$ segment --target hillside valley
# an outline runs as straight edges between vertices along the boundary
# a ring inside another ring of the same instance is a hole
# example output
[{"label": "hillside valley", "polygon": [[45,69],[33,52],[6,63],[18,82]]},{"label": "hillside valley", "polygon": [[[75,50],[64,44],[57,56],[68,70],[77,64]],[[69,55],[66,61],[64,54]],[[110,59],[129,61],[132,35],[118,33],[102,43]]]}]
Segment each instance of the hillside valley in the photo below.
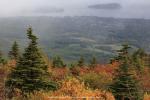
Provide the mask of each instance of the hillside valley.
[{"label": "hillside valley", "polygon": [[[104,63],[108,62],[110,58],[116,54],[115,50],[119,49],[121,44],[123,43],[127,43],[133,47],[134,49],[139,48],[144,48],[148,53],[150,50],[150,20],[146,19],[120,19],[114,18],[92,17],[88,16],[74,17],[69,17],[65,16],[67,17],[16,17],[0,18],[0,48],[3,52],[7,53],[9,49],[12,44],[12,41],[18,41],[19,45],[23,46],[22,45],[22,44],[27,43],[25,36],[26,30],[29,26],[32,26],[34,30],[34,33],[36,33],[40,39],[39,43],[41,44],[41,48],[48,54],[50,58],[56,55],[62,56],[66,61],[71,61],[79,59],[79,57],[83,55],[86,59],[88,62],[91,56],[96,56],[99,62]],[[24,47],[27,45],[23,45]]]}]

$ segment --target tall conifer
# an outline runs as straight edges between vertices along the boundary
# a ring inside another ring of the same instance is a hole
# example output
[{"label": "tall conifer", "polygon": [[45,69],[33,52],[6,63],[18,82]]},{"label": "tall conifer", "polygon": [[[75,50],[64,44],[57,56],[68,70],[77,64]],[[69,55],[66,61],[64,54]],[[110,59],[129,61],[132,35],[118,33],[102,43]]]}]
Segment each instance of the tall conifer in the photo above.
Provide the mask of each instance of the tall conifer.
[{"label": "tall conifer", "polygon": [[117,58],[120,64],[119,68],[116,71],[115,76],[113,80],[114,81],[112,85],[111,86],[112,93],[114,94],[116,100],[142,100],[143,98],[142,99],[143,95],[143,92],[140,85],[138,80],[135,78],[132,68],[133,66],[128,53],[128,49],[131,48],[127,45],[123,45],[123,48],[117,52],[119,52],[119,54]]},{"label": "tall conifer", "polygon": [[90,65],[89,66],[93,68],[96,67],[97,61],[96,57],[95,56],[93,57],[92,58],[90,62]]},{"label": "tall conifer", "polygon": [[12,59],[18,60],[19,56],[19,47],[17,42],[15,41],[12,46],[10,51],[9,52],[9,58]]},{"label": "tall conifer", "polygon": [[6,64],[6,62],[4,58],[3,59],[3,55],[1,51],[0,52],[0,65]]},{"label": "tall conifer", "polygon": [[77,63],[78,68],[79,67],[83,67],[85,65],[83,56],[81,56]]},{"label": "tall conifer", "polygon": [[15,89],[20,89],[24,95],[30,93],[35,92],[33,91],[46,90],[53,90],[57,88],[57,85],[53,82],[49,81],[49,78],[48,67],[45,63],[39,50],[38,47],[37,39],[38,39],[32,32],[32,28],[29,28],[27,31],[27,35],[29,40],[29,44],[22,56],[17,63],[17,66],[13,69],[6,82],[6,86],[9,90],[13,91]]},{"label": "tall conifer", "polygon": [[52,63],[52,67],[59,67],[60,68],[65,67],[65,65],[61,57],[57,56],[55,58],[54,56]]}]

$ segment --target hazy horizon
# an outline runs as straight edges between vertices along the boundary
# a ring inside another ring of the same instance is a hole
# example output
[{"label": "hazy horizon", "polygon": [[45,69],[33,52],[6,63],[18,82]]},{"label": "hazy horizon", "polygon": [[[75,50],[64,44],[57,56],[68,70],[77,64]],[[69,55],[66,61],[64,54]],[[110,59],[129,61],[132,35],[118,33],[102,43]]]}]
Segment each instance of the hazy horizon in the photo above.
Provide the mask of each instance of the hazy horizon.
[{"label": "hazy horizon", "polygon": [[[131,1],[123,0],[60,0],[51,1],[53,0],[12,0],[14,1],[6,0],[0,0],[0,17],[7,17],[26,16],[90,16],[109,17],[130,18],[146,18],[150,19],[149,11],[150,7],[150,1],[146,0],[129,0]],[[113,4],[111,3],[120,5],[120,9],[107,9],[105,6],[104,9],[94,9],[88,8],[89,6],[98,5],[109,4]]]}]

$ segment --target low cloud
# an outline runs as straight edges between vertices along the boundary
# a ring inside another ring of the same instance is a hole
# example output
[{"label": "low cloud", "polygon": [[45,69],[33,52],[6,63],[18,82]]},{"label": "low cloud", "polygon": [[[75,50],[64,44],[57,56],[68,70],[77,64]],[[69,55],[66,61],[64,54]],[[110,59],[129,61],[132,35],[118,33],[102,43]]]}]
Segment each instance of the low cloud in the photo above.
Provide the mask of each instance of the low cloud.
[{"label": "low cloud", "polygon": [[91,16],[110,17],[137,18],[149,18],[150,20],[149,8],[150,10],[150,0],[0,0],[0,17],[17,16],[60,16]]},{"label": "low cloud", "polygon": [[60,13],[64,12],[64,9],[62,8],[48,7],[42,7],[37,9],[36,9],[32,11],[31,9],[31,11],[35,13]]}]

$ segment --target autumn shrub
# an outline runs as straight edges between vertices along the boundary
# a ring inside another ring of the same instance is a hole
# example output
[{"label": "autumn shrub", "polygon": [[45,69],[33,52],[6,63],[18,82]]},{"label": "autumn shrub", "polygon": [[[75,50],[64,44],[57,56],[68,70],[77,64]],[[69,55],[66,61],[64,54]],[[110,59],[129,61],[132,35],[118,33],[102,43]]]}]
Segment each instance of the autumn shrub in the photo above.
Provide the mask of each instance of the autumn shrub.
[{"label": "autumn shrub", "polygon": [[67,77],[69,73],[69,69],[65,67],[66,68],[55,68],[51,69],[51,73],[52,75],[51,76],[52,80],[56,81],[60,81],[66,78]]},{"label": "autumn shrub", "polygon": [[[99,90],[95,90],[89,89],[89,88],[85,86],[83,82],[81,83],[78,79],[74,78],[70,78],[65,80],[62,82],[62,85],[60,89],[51,93],[50,92],[49,98],[51,98],[50,100],[54,100],[52,98],[55,98],[55,100],[73,100],[73,98],[78,98],[78,100],[83,100],[83,98],[88,98],[92,97],[96,99],[94,100],[106,100],[104,99],[110,100],[114,100],[113,95],[112,97],[111,93],[103,92]],[[54,97],[58,97],[57,99]]]},{"label": "autumn shrub", "polygon": [[[92,90],[85,86],[83,82],[82,84],[78,79],[74,78],[67,78],[69,79],[65,79],[62,83],[62,84],[61,88],[56,91],[52,92],[37,91],[27,96],[29,97],[25,98],[28,100],[80,100],[89,99],[94,98],[94,100],[114,100],[114,98],[111,93],[109,93],[105,91],[96,90]],[[20,97],[19,96],[14,99],[15,100],[24,100],[24,98],[20,99]]]},{"label": "autumn shrub", "polygon": [[150,92],[149,89],[150,91],[150,77],[149,79],[150,73],[150,69],[148,68],[144,68],[144,72],[138,76],[141,81],[143,89],[145,92]]},{"label": "autumn shrub", "polygon": [[81,76],[81,80],[83,80],[86,86],[88,86],[93,89],[98,89],[107,90],[109,85],[110,84],[111,84],[112,79],[111,78],[108,74],[103,72],[104,73],[99,73],[99,74],[92,72],[85,74]]},{"label": "autumn shrub", "polygon": [[94,71],[96,73],[106,73],[113,76],[114,70],[115,72],[116,66],[114,65],[109,65],[105,64],[107,65],[97,65],[97,67],[94,67],[92,71]]},{"label": "autumn shrub", "polygon": [[0,68],[0,78],[1,76],[0,81],[0,100],[3,100],[5,97],[5,90],[6,92],[5,85],[5,81],[7,77],[7,75],[11,72],[12,68],[16,65],[16,62],[13,60],[8,61],[5,65],[1,65]]},{"label": "autumn shrub", "polygon": [[41,91],[37,91],[33,93],[29,95],[28,95],[27,99],[30,100],[50,100],[49,97],[48,93],[50,92]]},{"label": "autumn shrub", "polygon": [[150,94],[147,94],[147,92],[144,96],[144,100],[150,100]]},{"label": "autumn shrub", "polygon": [[[36,91],[34,92],[29,94],[25,96],[22,95],[18,93],[18,95],[16,95],[10,100],[49,100],[49,96],[48,93],[50,92],[44,91]],[[19,91],[18,90],[18,92],[19,92]],[[8,100],[9,100],[9,99],[8,98]]]},{"label": "autumn shrub", "polygon": [[81,67],[79,71],[80,71],[79,74],[81,76],[85,74],[90,72],[91,71],[92,71],[90,68],[85,66],[86,67]]},{"label": "autumn shrub", "polygon": [[70,68],[70,75],[75,76],[73,77],[77,77],[85,74],[90,72],[90,68],[86,66],[82,67],[76,66],[74,66]]},{"label": "autumn shrub", "polygon": [[4,80],[6,76],[6,70],[3,65],[0,69],[0,78],[1,76],[0,81],[0,100],[4,99],[5,95],[5,91],[4,93],[5,89],[5,85]]}]

